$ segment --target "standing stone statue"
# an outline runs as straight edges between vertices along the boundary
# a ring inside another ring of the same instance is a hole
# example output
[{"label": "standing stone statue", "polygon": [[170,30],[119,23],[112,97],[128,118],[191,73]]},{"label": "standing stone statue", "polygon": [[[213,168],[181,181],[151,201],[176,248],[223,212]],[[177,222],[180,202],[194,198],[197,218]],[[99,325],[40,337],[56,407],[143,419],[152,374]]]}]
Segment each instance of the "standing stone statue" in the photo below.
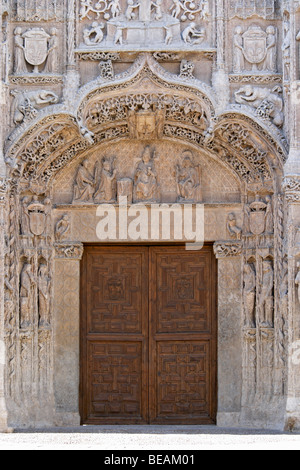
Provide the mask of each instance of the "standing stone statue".
[{"label": "standing stone statue", "polygon": [[273,209],[272,198],[271,196],[267,196],[266,199],[266,204],[267,204],[265,217],[266,223],[265,229],[267,234],[273,234],[274,232],[274,218]]},{"label": "standing stone statue", "polygon": [[274,272],[273,265],[272,261],[263,261],[263,272],[262,287],[260,299],[260,304],[261,308],[262,316],[261,326],[267,328],[274,328]]},{"label": "standing stone statue", "polygon": [[39,315],[39,326],[50,326],[50,279],[48,276],[48,269],[46,265],[41,265],[39,270],[38,281],[38,293]]},{"label": "standing stone statue", "polygon": [[15,48],[14,65],[14,73],[20,75],[28,73],[27,64],[26,66],[25,56],[24,52],[25,52],[24,40],[22,36],[22,29],[19,27],[17,27],[14,32],[15,38],[15,45],[14,43]]},{"label": "standing stone statue", "polygon": [[227,220],[227,229],[231,237],[237,239],[237,240],[241,240],[242,234],[242,230],[241,228],[237,226],[237,222],[236,217],[234,213],[230,213]]},{"label": "standing stone statue", "polygon": [[242,37],[243,32],[242,27],[238,26],[235,31],[233,42],[234,49],[233,52],[233,69],[234,73],[241,73],[245,68],[245,59],[243,49],[243,35]]},{"label": "standing stone statue", "polygon": [[255,304],[256,296],[256,275],[254,267],[250,264],[246,263],[244,270],[244,302],[246,313],[246,327],[251,328],[255,328],[256,326]]},{"label": "standing stone statue", "polygon": [[276,30],[274,26],[269,26],[266,31],[267,35],[267,54],[264,69],[270,72],[276,72],[277,51],[276,50]]},{"label": "standing stone statue", "polygon": [[298,289],[298,300],[300,304],[300,262],[298,262],[297,265],[298,272],[295,280],[295,283]]},{"label": "standing stone statue", "polygon": [[58,73],[58,46],[59,48],[58,41],[58,32],[56,28],[52,28],[50,32],[51,36],[51,37],[48,44],[48,55],[46,65],[44,71],[44,73],[50,73],[54,74]]},{"label": "standing stone statue", "polygon": [[27,328],[32,324],[33,300],[34,300],[33,291],[34,287],[36,284],[32,271],[32,267],[30,263],[26,263],[23,268],[20,278],[20,325],[22,329]]}]

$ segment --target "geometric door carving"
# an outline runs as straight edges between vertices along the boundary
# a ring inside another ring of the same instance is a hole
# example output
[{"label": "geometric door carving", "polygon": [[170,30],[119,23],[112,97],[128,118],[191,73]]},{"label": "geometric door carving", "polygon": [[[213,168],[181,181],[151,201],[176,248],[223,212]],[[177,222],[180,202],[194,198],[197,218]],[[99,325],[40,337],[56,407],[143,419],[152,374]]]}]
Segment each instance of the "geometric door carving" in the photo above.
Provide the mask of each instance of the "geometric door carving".
[{"label": "geometric door carving", "polygon": [[87,246],[82,263],[81,292],[81,415],[83,424],[128,424],[165,423],[208,424],[215,422],[216,412],[216,263],[211,247],[205,247],[199,252],[188,252],[183,247],[109,246]]}]

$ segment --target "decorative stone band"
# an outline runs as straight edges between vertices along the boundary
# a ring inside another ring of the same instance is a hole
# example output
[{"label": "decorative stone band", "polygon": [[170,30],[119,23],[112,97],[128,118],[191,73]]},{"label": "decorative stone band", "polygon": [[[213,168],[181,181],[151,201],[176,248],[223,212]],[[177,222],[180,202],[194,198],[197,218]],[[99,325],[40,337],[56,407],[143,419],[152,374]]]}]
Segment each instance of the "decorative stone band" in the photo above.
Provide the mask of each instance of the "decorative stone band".
[{"label": "decorative stone band", "polygon": [[242,253],[242,248],[243,246],[241,241],[219,241],[214,244],[214,252],[218,260],[219,259],[223,259],[221,258],[240,256]]},{"label": "decorative stone band", "polygon": [[79,242],[67,242],[63,243],[56,243],[54,244],[55,250],[55,258],[58,259],[64,259],[81,260],[83,255],[84,249],[83,244]]},{"label": "decorative stone band", "polygon": [[6,179],[0,177],[0,203],[5,201],[5,197],[8,189],[8,183]]},{"label": "decorative stone band", "polygon": [[287,201],[291,203],[300,203],[300,177],[296,175],[296,177],[286,177],[283,183],[283,189],[285,192],[285,196]]}]

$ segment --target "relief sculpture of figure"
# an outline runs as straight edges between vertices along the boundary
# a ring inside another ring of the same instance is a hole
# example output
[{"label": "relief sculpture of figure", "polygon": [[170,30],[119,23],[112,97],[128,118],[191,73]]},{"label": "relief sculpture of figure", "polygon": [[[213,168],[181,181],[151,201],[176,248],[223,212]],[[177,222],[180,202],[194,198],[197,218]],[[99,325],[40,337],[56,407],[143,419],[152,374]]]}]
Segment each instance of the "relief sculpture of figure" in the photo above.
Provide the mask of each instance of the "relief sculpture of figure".
[{"label": "relief sculpture of figure", "polygon": [[297,265],[298,272],[295,280],[295,283],[297,287],[298,293],[298,299],[300,304],[300,262],[298,262]]},{"label": "relief sculpture of figure", "polygon": [[269,26],[266,31],[268,36],[267,37],[267,54],[265,64],[265,69],[270,72],[276,72],[276,62],[277,58],[276,43],[276,30],[274,26]]},{"label": "relief sculpture of figure", "polygon": [[158,202],[158,191],[157,178],[154,161],[154,157],[151,157],[151,151],[149,146],[147,146],[143,153],[142,160],[138,166],[135,174],[134,183],[134,202]]},{"label": "relief sculpture of figure", "polygon": [[113,162],[109,160],[104,158],[102,165],[102,169],[100,179],[100,183],[99,187],[94,196],[94,203],[111,203],[116,202],[117,196],[117,183],[116,178],[117,170],[113,168]]},{"label": "relief sculpture of figure", "polygon": [[44,71],[44,73],[50,73],[54,74],[58,73],[58,46],[59,48],[58,41],[58,32],[56,28],[52,28],[50,33],[51,37],[48,44],[48,55],[46,65]]},{"label": "relief sculpture of figure", "polygon": [[139,8],[141,4],[139,3],[135,3],[134,0],[127,0],[127,7],[125,15],[128,21],[137,19],[136,18],[136,14],[134,11],[138,8]]},{"label": "relief sculpture of figure", "polygon": [[22,37],[22,30],[20,27],[16,27],[14,35],[15,35],[15,53],[14,70],[15,74],[19,74],[19,75],[28,73],[28,71],[25,59],[25,51],[24,40]]},{"label": "relief sculpture of figure", "polygon": [[89,163],[86,159],[80,166],[75,181],[73,203],[92,203],[95,190],[95,179],[94,175],[90,172],[89,167]]},{"label": "relief sculpture of figure", "polygon": [[242,36],[243,32],[242,27],[238,26],[235,31],[233,42],[234,44],[234,49],[233,62],[234,60],[233,69],[234,73],[241,73],[245,68],[245,59],[243,49],[243,38]]},{"label": "relief sculpture of figure", "polygon": [[254,267],[250,264],[246,264],[244,271],[244,302],[246,313],[246,327],[251,328],[255,328],[256,326],[255,304],[256,296],[256,275]]},{"label": "relief sculpture of figure", "polygon": [[242,234],[242,230],[241,228],[237,226],[237,222],[236,217],[234,213],[230,213],[227,220],[227,229],[231,237],[237,239],[237,240],[241,240]]},{"label": "relief sculpture of figure", "polygon": [[33,293],[34,286],[37,285],[33,275],[31,263],[26,263],[23,268],[20,278],[20,325],[22,329],[30,327],[31,323],[32,323],[33,305],[34,298]]},{"label": "relief sculpture of figure", "polygon": [[201,170],[199,166],[195,167],[192,160],[193,156],[190,151],[185,151],[183,155],[184,159],[182,165],[183,166],[177,165],[176,172],[177,186],[178,198],[178,202],[200,202],[201,198]]},{"label": "relief sculpture of figure", "polygon": [[274,218],[273,209],[272,198],[271,196],[267,196],[266,199],[266,203],[267,205],[265,218],[266,222],[266,233],[272,234],[273,232],[274,234]]},{"label": "relief sculpture of figure", "polygon": [[274,274],[273,263],[267,260],[263,262],[263,273],[262,288],[260,298],[260,304],[262,316],[261,326],[267,328],[273,328],[274,324],[274,294],[273,296],[274,288]]},{"label": "relief sculpture of figure", "polygon": [[39,270],[38,281],[38,292],[39,314],[39,326],[50,326],[50,279],[48,276],[48,269],[46,265],[41,265]]}]

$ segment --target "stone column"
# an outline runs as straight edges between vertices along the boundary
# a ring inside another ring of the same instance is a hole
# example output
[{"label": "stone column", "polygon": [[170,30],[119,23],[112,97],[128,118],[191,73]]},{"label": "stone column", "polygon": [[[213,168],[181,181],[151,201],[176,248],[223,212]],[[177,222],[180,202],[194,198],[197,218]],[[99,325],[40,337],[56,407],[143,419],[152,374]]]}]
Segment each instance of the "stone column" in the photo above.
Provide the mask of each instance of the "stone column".
[{"label": "stone column", "polygon": [[5,393],[5,368],[6,360],[5,335],[4,319],[5,315],[4,307],[5,297],[5,274],[4,270],[5,254],[5,240],[4,236],[5,230],[5,219],[6,213],[5,209],[6,191],[6,184],[5,179],[0,179],[0,432],[8,432],[7,421],[8,418],[7,411]]},{"label": "stone column", "polygon": [[290,151],[288,160],[285,166],[285,179],[283,185],[285,191],[288,204],[288,219],[287,224],[288,246],[289,270],[289,306],[288,323],[289,331],[288,338],[289,344],[288,385],[288,394],[286,411],[285,424],[287,430],[300,430],[300,321],[300,299],[298,295],[298,290],[299,268],[297,264],[300,260],[300,241],[299,237],[300,217],[300,130],[299,126],[300,114],[300,86],[297,53],[297,43],[296,38],[298,33],[296,25],[296,16],[299,15],[299,2],[291,0],[290,5],[290,26],[291,48],[290,52],[291,56],[290,85],[291,89],[290,104],[290,117],[286,116],[289,120],[290,136]]},{"label": "stone column", "polygon": [[80,425],[79,404],[79,385],[80,359],[79,355],[80,321],[80,263],[83,253],[83,244],[75,242],[67,242],[60,244],[55,244],[55,250],[56,252],[54,266],[54,346],[54,388],[56,412],[56,425],[61,426],[72,426]]},{"label": "stone column", "polygon": [[64,85],[64,100],[67,106],[72,104],[77,91],[80,85],[80,75],[77,69],[76,59],[75,55],[76,35],[76,0],[67,0],[67,15],[66,19],[67,29],[67,72],[65,76]]},{"label": "stone column", "polygon": [[217,0],[216,13],[216,40],[217,52],[216,67],[213,74],[213,84],[214,88],[218,91],[219,103],[220,111],[226,108],[229,103],[230,99],[230,90],[228,72],[228,68],[226,65],[226,15],[225,4],[224,0]]},{"label": "stone column", "polygon": [[219,323],[218,334],[218,407],[217,424],[221,427],[238,427],[240,422],[242,386],[242,317],[241,286],[242,246],[241,242],[224,241],[215,243],[214,248],[215,254],[218,260],[218,319]]}]

